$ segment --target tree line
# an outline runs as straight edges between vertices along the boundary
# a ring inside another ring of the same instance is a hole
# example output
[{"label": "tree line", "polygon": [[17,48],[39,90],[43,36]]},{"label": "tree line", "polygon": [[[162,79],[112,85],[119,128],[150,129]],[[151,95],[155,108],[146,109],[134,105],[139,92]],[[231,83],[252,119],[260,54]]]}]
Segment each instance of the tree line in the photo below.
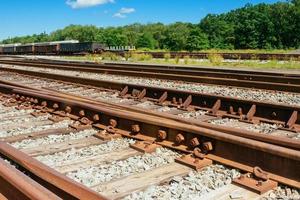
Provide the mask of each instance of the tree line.
[{"label": "tree line", "polygon": [[178,22],[166,25],[161,23],[141,24],[137,23],[120,27],[109,27],[105,28],[93,26],[71,25],[59,30],[57,30],[49,34],[46,33],[36,34],[28,36],[16,37],[3,40],[2,43],[25,43],[55,41],[75,39],[84,42],[88,41],[99,42],[111,46],[134,46],[145,49],[165,49],[175,51],[185,50],[190,51],[204,50],[212,48],[217,49],[277,49],[300,48],[300,0],[289,0],[284,2],[280,2],[273,4],[267,4],[263,3],[255,5],[248,4],[241,8],[222,14],[209,14],[197,24]]}]

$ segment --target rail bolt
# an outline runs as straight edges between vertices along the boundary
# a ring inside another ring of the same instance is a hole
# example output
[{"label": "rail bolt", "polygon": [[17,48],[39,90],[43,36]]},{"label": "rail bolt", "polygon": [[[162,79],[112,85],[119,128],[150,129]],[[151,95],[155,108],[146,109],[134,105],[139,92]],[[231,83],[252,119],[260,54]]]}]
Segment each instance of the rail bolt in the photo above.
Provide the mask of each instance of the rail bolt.
[{"label": "rail bolt", "polygon": [[53,104],[53,109],[58,109],[59,107],[60,106],[56,103]]},{"label": "rail bolt", "polygon": [[98,114],[94,114],[96,115],[93,115],[93,120],[95,121],[99,121],[100,120],[100,116]]},{"label": "rail bolt", "polygon": [[190,146],[193,148],[199,145],[200,143],[198,139],[199,138],[194,137],[196,138],[191,139],[190,142]]},{"label": "rail bolt", "polygon": [[39,102],[39,100],[38,99],[34,99],[34,102],[32,103],[38,104]]},{"label": "rail bolt", "polygon": [[21,101],[24,101],[25,99],[24,95],[23,97],[22,95],[20,98]]},{"label": "rail bolt", "polygon": [[25,99],[26,101],[30,101],[30,97],[26,97]]},{"label": "rail bolt", "polygon": [[140,126],[137,124],[135,124],[131,126],[131,129],[132,133],[137,134],[140,132]]},{"label": "rail bolt", "polygon": [[213,146],[211,142],[205,142],[204,141],[203,146],[204,151],[209,152],[207,151],[212,151],[213,150]]},{"label": "rail bolt", "polygon": [[157,135],[158,139],[163,140],[165,140],[167,137],[167,132],[163,130],[159,130]]},{"label": "rail bolt", "polygon": [[42,101],[41,104],[41,106],[46,107],[47,105],[47,101]]},{"label": "rail bolt", "polygon": [[72,108],[70,106],[66,106],[65,111],[67,113],[71,113],[72,112]]},{"label": "rail bolt", "polygon": [[181,134],[177,134],[175,139],[177,144],[178,144],[182,143],[185,139],[183,135]]},{"label": "rail bolt", "polygon": [[17,93],[15,96],[16,99],[19,99],[20,97],[19,93],[18,95]]},{"label": "rail bolt", "polygon": [[200,148],[198,148],[198,147],[194,149],[193,152],[194,156],[198,158],[203,159],[205,157]]},{"label": "rail bolt", "polygon": [[109,122],[110,126],[114,128],[117,126],[117,121],[114,119],[110,119]]},{"label": "rail bolt", "polygon": [[85,115],[85,111],[84,110],[80,110],[79,112],[79,116],[82,117],[86,116]]}]

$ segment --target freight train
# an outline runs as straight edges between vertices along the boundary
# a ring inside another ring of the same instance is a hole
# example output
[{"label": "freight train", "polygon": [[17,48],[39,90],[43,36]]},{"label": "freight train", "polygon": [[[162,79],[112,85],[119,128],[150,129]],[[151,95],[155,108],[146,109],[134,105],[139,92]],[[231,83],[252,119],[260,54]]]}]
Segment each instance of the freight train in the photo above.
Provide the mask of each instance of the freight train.
[{"label": "freight train", "polygon": [[93,42],[80,42],[76,40],[70,40],[68,41],[63,41],[47,42],[41,43],[19,44],[8,44],[0,45],[0,54],[15,54],[19,55],[24,54],[34,54],[38,55],[53,54],[72,54],[93,53],[100,53],[105,50],[105,46],[99,43]]}]

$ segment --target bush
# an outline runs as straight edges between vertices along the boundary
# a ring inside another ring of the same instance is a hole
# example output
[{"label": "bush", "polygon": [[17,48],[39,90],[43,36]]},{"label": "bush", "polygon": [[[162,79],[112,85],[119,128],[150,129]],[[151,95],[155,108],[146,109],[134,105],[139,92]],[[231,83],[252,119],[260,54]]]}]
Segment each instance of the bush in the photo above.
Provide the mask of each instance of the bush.
[{"label": "bush", "polygon": [[171,56],[171,54],[169,53],[165,53],[164,56],[165,62],[168,62],[170,60]]},{"label": "bush", "polygon": [[120,56],[112,52],[105,52],[101,54],[102,60],[108,60],[115,61],[120,60]]},{"label": "bush", "polygon": [[132,55],[132,60],[135,61],[148,61],[152,59],[152,55],[151,54],[139,53],[135,53],[133,54]]},{"label": "bush", "polygon": [[214,53],[212,53],[208,55],[208,59],[211,63],[215,65],[219,65],[222,64],[222,63],[224,59],[222,56],[222,55]]},{"label": "bush", "polygon": [[131,53],[129,52],[125,52],[124,55],[125,60],[128,61],[129,59],[130,57],[131,59]]},{"label": "bush", "polygon": [[186,66],[189,62],[190,58],[189,56],[184,56],[183,60],[184,58],[184,64],[186,64]]},{"label": "bush", "polygon": [[179,64],[180,58],[181,57],[177,56],[175,58],[175,63],[178,64]]}]

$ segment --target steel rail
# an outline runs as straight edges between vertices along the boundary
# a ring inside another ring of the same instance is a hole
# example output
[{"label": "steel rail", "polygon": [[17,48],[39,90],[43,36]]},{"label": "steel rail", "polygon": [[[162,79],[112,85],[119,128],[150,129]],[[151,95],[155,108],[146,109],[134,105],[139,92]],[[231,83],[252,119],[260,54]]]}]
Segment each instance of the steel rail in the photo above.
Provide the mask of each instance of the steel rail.
[{"label": "steel rail", "polygon": [[211,84],[234,86],[239,87],[264,89],[273,90],[277,90],[300,93],[300,79],[295,77],[278,76],[270,75],[258,75],[248,74],[242,73],[238,74],[226,72],[215,72],[201,71],[181,69],[171,69],[163,68],[155,69],[141,66],[137,67],[133,67],[105,64],[107,65],[102,65],[90,67],[85,64],[72,64],[72,66],[64,63],[60,63],[46,62],[46,63],[27,61],[0,61],[0,63],[10,64],[14,64],[26,66],[51,68],[55,69],[75,71],[80,71],[92,73],[100,73],[121,75],[141,77],[165,79],[169,80],[193,82]]},{"label": "steel rail", "polygon": [[19,165],[32,174],[33,179],[34,179],[38,182],[46,187],[52,191],[63,199],[86,199],[105,200],[106,198],[86,187],[78,183],[63,175],[49,167],[36,160],[24,153],[18,150],[4,142],[0,141],[0,153],[6,157]]},{"label": "steel rail", "polygon": [[56,195],[45,188],[39,184],[4,161],[4,160],[0,159],[0,194],[2,194],[5,198],[10,199],[20,199],[24,200],[28,199],[35,200],[50,200],[61,199]]},{"label": "steel rail", "polygon": [[[22,74],[39,77],[47,78],[74,83],[74,82],[87,85],[121,91],[127,88],[127,93],[131,93],[135,90],[141,91],[146,90],[145,99],[158,99],[165,94],[167,94],[165,101],[172,101],[172,98],[183,99],[183,101],[189,97],[191,98],[190,106],[199,109],[208,110],[217,116],[240,118],[241,116],[236,114],[230,114],[229,111],[231,106],[236,112],[240,107],[246,120],[250,122],[254,120],[270,123],[279,123],[291,130],[298,130],[300,123],[300,107],[291,105],[277,104],[265,102],[261,102],[221,96],[187,91],[183,91],[172,89],[168,89],[152,87],[140,85],[119,83],[120,82],[105,81],[82,78],[63,75],[29,71],[17,69],[2,68],[3,71],[16,72]],[[218,110],[213,111],[213,108],[217,105]]]},{"label": "steel rail", "polygon": [[[256,140],[277,145],[300,150],[300,141],[284,137],[268,135],[266,134],[254,134],[250,131],[238,129],[230,127],[229,128],[207,123],[208,122],[201,122],[194,119],[186,119],[175,116],[171,114],[163,113],[159,113],[139,108],[107,102],[103,102],[99,100],[94,100],[87,97],[83,97],[76,95],[71,95],[67,93],[61,92],[55,90],[51,90],[46,88],[35,90],[42,94],[49,95],[64,98],[66,98],[87,103],[94,105],[102,106],[106,106],[108,105],[114,108],[137,112],[144,113],[148,115],[156,116],[174,120],[188,124],[196,125],[200,127],[218,131],[238,136]],[[11,89],[16,92],[20,92],[20,93],[28,91],[32,93],[33,89],[28,87],[24,87],[21,85],[9,82],[0,81],[4,84],[0,84],[0,87],[4,88]],[[6,85],[11,85],[16,87],[9,87]],[[22,87],[25,89],[20,90]]]},{"label": "steel rail", "polygon": [[[72,108],[70,114],[77,115],[83,108],[86,117],[93,121],[94,114],[99,114],[100,118],[96,123],[103,123],[104,128],[110,118],[114,118],[118,119],[118,123],[117,132],[124,136],[142,140],[151,140],[156,142],[161,145],[183,151],[188,152],[192,151],[192,149],[189,150],[189,138],[197,137],[202,141],[212,141],[214,148],[207,156],[211,158],[216,162],[220,162],[226,165],[227,162],[237,168],[247,171],[255,166],[259,166],[271,174],[270,178],[281,183],[295,187],[300,188],[299,176],[300,156],[299,151],[283,147],[233,135],[222,132],[216,131],[177,121],[156,116],[150,116],[143,113],[130,111],[109,106],[101,106],[74,100],[66,98],[58,97],[47,94],[40,93],[35,90],[31,91],[13,90],[29,98],[37,98],[39,102],[46,101],[49,108],[55,104],[58,111],[68,106]],[[168,138],[162,141],[157,141],[156,134],[158,130],[164,128],[169,134]],[[187,140],[181,145],[176,145],[175,140],[175,134],[182,133]],[[133,134],[129,125],[140,124],[141,128],[139,134]],[[222,159],[227,161],[223,162]]]}]

